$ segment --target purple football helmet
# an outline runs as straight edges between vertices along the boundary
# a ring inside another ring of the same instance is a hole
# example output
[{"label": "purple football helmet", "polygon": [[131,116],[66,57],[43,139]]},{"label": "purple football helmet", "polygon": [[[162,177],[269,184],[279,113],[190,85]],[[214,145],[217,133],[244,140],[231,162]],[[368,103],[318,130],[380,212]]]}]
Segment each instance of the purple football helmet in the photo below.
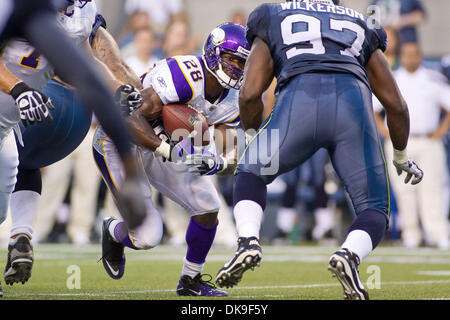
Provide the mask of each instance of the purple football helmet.
[{"label": "purple football helmet", "polygon": [[[215,28],[209,35],[204,46],[203,59],[206,67],[217,79],[224,88],[231,89],[229,88],[239,89],[242,83],[244,71],[242,69],[230,64],[221,57],[221,53],[227,53],[236,56],[245,60],[247,59],[250,51],[250,47],[246,39],[246,27],[239,24],[231,23],[225,23]],[[230,75],[225,72],[226,69]]]}]

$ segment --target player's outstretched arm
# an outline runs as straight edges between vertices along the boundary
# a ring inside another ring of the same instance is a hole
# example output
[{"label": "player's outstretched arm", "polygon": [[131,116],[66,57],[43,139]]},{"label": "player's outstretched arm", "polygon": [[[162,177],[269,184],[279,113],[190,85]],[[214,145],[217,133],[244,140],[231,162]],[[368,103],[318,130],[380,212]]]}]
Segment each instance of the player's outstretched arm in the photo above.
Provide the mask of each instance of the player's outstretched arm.
[{"label": "player's outstretched arm", "polygon": [[402,96],[393,76],[388,62],[381,50],[377,49],[372,55],[366,67],[368,73],[370,84],[374,93],[382,104],[386,111],[386,115],[389,132],[394,149],[394,165],[399,176],[403,171],[407,173],[405,183],[409,182],[413,176],[412,184],[417,184],[423,179],[423,171],[412,160],[408,158],[406,150],[409,133],[409,114],[407,105]]},{"label": "player's outstretched arm", "polygon": [[82,100],[88,108],[93,110],[102,125],[104,130],[115,143],[118,151],[121,155],[130,153],[131,147],[131,137],[119,112],[119,108],[114,101],[111,91],[106,85],[97,71],[93,67],[88,58],[81,54],[70,39],[63,32],[56,23],[54,16],[50,13],[42,13],[35,16],[28,21],[24,31],[27,38],[39,52],[45,56],[55,68],[55,73],[65,81],[77,87]]},{"label": "player's outstretched arm", "polygon": [[91,47],[88,40],[87,39],[84,43],[83,48],[85,51],[85,53],[89,59],[93,62],[95,66],[100,72],[103,78],[107,83],[110,88],[114,91],[123,84],[115,77],[115,76],[110,70],[105,63],[104,63],[95,56]]},{"label": "player's outstretched arm", "polygon": [[142,85],[139,78],[126,63],[123,59],[118,46],[116,42],[109,32],[104,27],[99,27],[92,42],[92,49],[95,57],[104,63],[118,80],[123,83],[128,83],[139,89],[142,89]]},{"label": "player's outstretched arm", "polygon": [[98,73],[92,66],[87,58],[81,54],[72,42],[57,25],[54,16],[49,11],[33,15],[24,27],[24,35],[36,49],[44,55],[55,68],[56,73],[64,80],[78,88],[81,99],[87,107],[93,110],[107,135],[112,139],[121,158],[126,172],[126,178],[120,190],[119,203],[121,213],[125,221],[131,229],[138,227],[144,219],[146,211],[144,199],[140,190],[137,166],[131,150],[132,142],[130,132],[121,116],[119,107],[115,102],[110,91]]},{"label": "player's outstretched arm", "polygon": [[[116,76],[104,62],[96,57],[94,53],[94,49],[89,45],[89,41],[87,39],[84,44],[84,48],[88,57],[94,64],[101,73],[111,89],[115,92],[115,99],[119,104],[122,109],[123,114],[127,116],[131,113],[136,109],[140,107],[142,103],[142,96],[140,92],[131,84],[116,77]],[[124,75],[120,74],[121,78]]]},{"label": "player's outstretched arm", "polygon": [[240,90],[239,97],[240,117],[245,130],[252,129],[257,130],[263,121],[263,117],[264,105],[262,99],[262,94],[265,92],[272,82],[273,76],[273,60],[271,56],[269,48],[265,42],[259,38],[257,36],[254,41],[248,58],[245,65],[243,84]]}]

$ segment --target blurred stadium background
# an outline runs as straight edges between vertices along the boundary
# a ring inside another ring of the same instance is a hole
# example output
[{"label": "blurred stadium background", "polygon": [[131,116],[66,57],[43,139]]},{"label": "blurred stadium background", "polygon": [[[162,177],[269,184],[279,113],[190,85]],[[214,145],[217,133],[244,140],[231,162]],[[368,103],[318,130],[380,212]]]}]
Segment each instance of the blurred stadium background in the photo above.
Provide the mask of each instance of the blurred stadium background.
[{"label": "blurred stadium background", "polygon": [[[9,289],[10,298],[124,298],[139,298],[171,299],[177,297],[172,289],[176,283],[184,252],[184,235],[188,221],[187,213],[155,192],[155,200],[165,218],[166,235],[161,247],[145,252],[128,252],[131,258],[127,275],[119,285],[108,280],[100,263],[95,263],[101,252],[99,244],[101,220],[106,215],[117,215],[104,184],[94,184],[95,191],[84,191],[98,194],[94,211],[81,213],[86,219],[71,219],[71,189],[77,188],[73,170],[69,191],[54,212],[42,205],[37,215],[35,239],[36,265],[29,283]],[[295,186],[295,217],[281,218],[279,213],[288,186],[285,179],[278,179],[269,186],[269,202],[262,228],[262,237],[268,253],[263,272],[250,275],[243,284],[243,289],[232,289],[235,297],[267,299],[331,299],[340,297],[340,288],[332,284],[324,266],[328,256],[343,238],[353,217],[352,209],[348,207],[346,195],[328,163],[321,167],[325,176],[323,186],[328,197],[328,207],[334,216],[332,223],[322,220],[329,228],[318,237],[314,237],[314,227],[321,222],[314,214],[314,202],[317,194],[312,177],[314,169],[307,166],[299,173],[298,182]],[[106,19],[109,31],[116,39],[124,56],[139,76],[157,59],[177,54],[201,54],[204,39],[216,25],[230,21],[245,21],[249,13],[264,0],[96,0],[98,10]],[[385,270],[382,280],[390,292],[387,296],[385,291],[376,291],[375,298],[410,299],[450,299],[448,288],[450,277],[450,252],[448,242],[441,245],[430,243],[426,231],[420,244],[404,249],[394,193],[394,202],[391,225],[381,249],[368,259],[368,265],[375,264]],[[424,65],[444,74],[450,70],[450,19],[450,0],[403,0],[412,3],[420,2],[425,13],[424,18],[416,25],[419,45],[425,58]],[[220,223],[216,238],[216,244],[206,268],[212,275],[229,256],[235,248],[236,238],[231,210],[232,177],[215,179],[223,197],[223,206],[219,216]],[[85,272],[83,293],[68,292],[65,283],[67,265],[79,265]],[[443,214],[445,223],[449,224],[449,165],[442,175],[444,181],[439,190],[443,196]],[[372,0],[342,0],[343,4],[365,14]],[[142,281],[137,275],[142,275],[146,268],[160,269],[162,278]],[[1,249],[6,249],[10,222],[9,218],[0,228]],[[441,138],[447,153],[447,163],[450,163],[450,136],[448,132]],[[136,62],[136,52],[147,52],[148,64]],[[154,20],[136,13],[145,9],[157,12]],[[101,181],[95,168],[93,174],[84,172],[84,179]],[[148,26],[153,30],[154,36],[136,35]],[[275,271],[287,267],[286,278],[275,276]],[[408,293],[410,284],[421,288],[412,295]],[[5,262],[7,251],[0,251],[0,261]],[[56,287],[52,285],[52,274],[56,275]],[[366,272],[362,277],[365,282],[368,276]],[[169,265],[172,271],[164,273]],[[405,273],[400,272],[406,263]],[[303,268],[306,273],[296,273]],[[166,9],[173,4],[173,11]],[[293,292],[284,292],[289,287]]]},{"label": "blurred stadium background", "polygon": [[[230,19],[235,11],[241,11],[248,14],[259,4],[271,1],[245,0],[229,0],[225,1],[215,0],[183,0],[184,5],[184,9],[189,19],[191,26],[193,32],[197,32],[201,35],[201,39],[205,39],[206,35],[218,24],[226,21]],[[450,23],[448,19],[448,12],[450,12],[450,2],[446,0],[424,0],[423,3],[426,9],[428,17],[425,22],[418,27],[424,53],[428,57],[433,57],[437,58],[450,53],[450,41],[443,41],[450,31]],[[117,36],[126,23],[127,16],[124,10],[126,0],[97,0],[100,11],[104,15],[108,22],[110,30],[113,35]],[[343,0],[343,4],[365,14],[370,0]]]}]

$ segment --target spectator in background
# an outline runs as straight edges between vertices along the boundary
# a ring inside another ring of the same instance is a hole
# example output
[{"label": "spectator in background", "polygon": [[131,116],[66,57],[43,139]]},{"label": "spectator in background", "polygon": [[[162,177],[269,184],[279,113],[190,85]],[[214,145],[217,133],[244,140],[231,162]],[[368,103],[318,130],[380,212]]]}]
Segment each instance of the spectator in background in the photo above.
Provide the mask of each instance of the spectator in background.
[{"label": "spectator in background", "polygon": [[[394,170],[390,171],[391,181],[397,200],[403,242],[406,247],[418,247],[425,238],[426,244],[433,245],[443,249],[449,248],[448,212],[445,212],[444,201],[448,198],[444,195],[445,189],[445,181],[448,177],[444,148],[442,138],[447,132],[450,125],[450,88],[440,73],[425,68],[421,65],[422,57],[418,43],[406,43],[401,46],[400,57],[401,67],[393,73],[401,92],[409,107],[410,123],[410,134],[408,146],[408,155],[416,160],[425,173],[422,183],[413,187],[398,179]],[[393,150],[385,126],[383,122],[380,131],[386,140],[385,150]],[[378,100],[374,99],[374,111],[381,111],[382,107]],[[392,155],[389,151],[386,155],[387,163],[392,163]],[[446,114],[440,123],[441,109]],[[419,219],[425,233],[423,238],[419,222]]]},{"label": "spectator in background", "polygon": [[151,22],[152,27],[156,34],[163,34],[169,24],[175,21],[185,21],[186,17],[184,10],[184,5],[182,0],[126,0],[125,5],[125,11],[129,16],[138,11],[141,12],[146,12]]},{"label": "spectator in background", "polygon": [[198,34],[191,35],[187,21],[175,21],[169,25],[166,31],[163,44],[162,49],[166,57],[170,57],[178,55],[183,55],[196,54],[198,50],[200,42],[200,38]]},{"label": "spectator in background", "polygon": [[120,48],[123,48],[130,44],[133,40],[137,30],[147,28],[151,28],[151,22],[148,13],[145,11],[135,11],[129,15],[127,19],[126,24],[120,35],[118,37],[118,44]]},{"label": "spectator in background", "polygon": [[384,28],[386,32],[387,36],[387,47],[384,53],[389,63],[392,70],[396,70],[399,66],[399,60],[398,62],[399,54],[399,39],[398,32],[392,27],[388,26]]},{"label": "spectator in background", "polygon": [[245,26],[247,22],[247,15],[243,9],[238,9],[234,10],[231,16],[230,22],[232,22],[240,24]]},{"label": "spectator in background", "polygon": [[140,76],[146,72],[159,60],[158,57],[154,56],[153,53],[155,43],[154,34],[150,28],[145,27],[137,30],[133,41],[136,52],[125,60],[132,70],[139,76]]},{"label": "spectator in background", "polygon": [[372,0],[370,4],[379,6],[381,10],[380,15],[381,23],[383,27],[388,26],[399,32],[399,39],[401,43],[418,42],[418,36],[416,27],[425,20],[425,10],[421,0]]}]

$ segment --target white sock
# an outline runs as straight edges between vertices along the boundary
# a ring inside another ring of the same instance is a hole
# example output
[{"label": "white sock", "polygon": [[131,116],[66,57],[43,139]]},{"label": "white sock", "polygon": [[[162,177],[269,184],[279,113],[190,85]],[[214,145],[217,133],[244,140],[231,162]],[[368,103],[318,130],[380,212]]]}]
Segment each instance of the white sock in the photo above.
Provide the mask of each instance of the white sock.
[{"label": "white sock", "polygon": [[184,259],[184,262],[181,274],[183,275],[187,275],[193,278],[203,270],[203,268],[204,264],[199,264],[188,261],[185,257]]},{"label": "white sock", "polygon": [[289,233],[293,229],[297,216],[297,212],[294,208],[290,208],[282,207],[278,210],[277,215],[276,221],[277,223],[277,227],[282,231],[286,233]]},{"label": "white sock", "polygon": [[33,228],[32,227],[35,215],[39,202],[40,194],[36,192],[27,190],[23,190],[12,193],[10,206],[12,222],[10,237],[23,233],[32,238]]},{"label": "white sock", "polygon": [[234,210],[234,215],[236,223],[236,226],[239,237],[257,237],[259,240],[259,234],[262,220],[263,216],[263,210],[261,206],[257,203],[253,201],[249,200],[241,200],[235,205]]},{"label": "white sock", "polygon": [[119,243],[120,241],[117,239],[116,239],[114,230],[117,225],[117,224],[121,222],[120,220],[113,220],[109,225],[108,230],[110,234],[113,239],[114,240]]},{"label": "white sock", "polygon": [[362,230],[353,230],[348,234],[346,239],[344,243],[342,244],[341,248],[344,248],[358,255],[360,262],[368,256],[372,251],[372,241],[369,234]]}]

